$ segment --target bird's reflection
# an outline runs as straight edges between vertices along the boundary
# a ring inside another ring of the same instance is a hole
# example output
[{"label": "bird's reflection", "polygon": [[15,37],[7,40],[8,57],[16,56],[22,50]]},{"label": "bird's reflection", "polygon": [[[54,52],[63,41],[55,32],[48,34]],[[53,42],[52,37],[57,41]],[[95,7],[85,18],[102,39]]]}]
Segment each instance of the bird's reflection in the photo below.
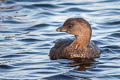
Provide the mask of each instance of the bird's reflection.
[{"label": "bird's reflection", "polygon": [[75,70],[82,71],[86,71],[88,67],[89,67],[93,66],[91,65],[94,64],[95,60],[93,59],[73,59],[73,62],[69,63],[69,66],[74,67],[76,67]]}]

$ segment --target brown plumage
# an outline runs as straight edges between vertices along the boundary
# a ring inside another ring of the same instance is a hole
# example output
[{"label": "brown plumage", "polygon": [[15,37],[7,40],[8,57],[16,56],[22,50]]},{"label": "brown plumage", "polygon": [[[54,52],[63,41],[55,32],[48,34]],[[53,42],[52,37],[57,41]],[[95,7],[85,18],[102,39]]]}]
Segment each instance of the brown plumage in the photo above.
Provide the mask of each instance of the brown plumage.
[{"label": "brown plumage", "polygon": [[91,40],[90,42],[92,31],[90,24],[84,19],[82,18],[70,18],[68,19],[64,22],[64,23],[62,27],[55,29],[59,32],[67,32],[67,33],[75,35],[75,39],[74,40],[66,39],[58,41],[52,49],[51,48],[49,55],[51,60],[52,59],[76,59],[79,58],[77,59],[81,58],[79,59],[84,58],[84,59],[87,58],[87,59],[90,58],[99,57],[100,50],[98,48]]}]

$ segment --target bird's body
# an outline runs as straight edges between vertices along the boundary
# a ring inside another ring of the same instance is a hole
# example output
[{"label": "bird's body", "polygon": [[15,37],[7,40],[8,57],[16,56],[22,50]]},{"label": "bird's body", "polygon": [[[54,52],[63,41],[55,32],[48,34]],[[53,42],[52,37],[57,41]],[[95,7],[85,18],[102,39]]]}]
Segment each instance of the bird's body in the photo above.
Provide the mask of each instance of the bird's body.
[{"label": "bird's body", "polygon": [[[49,54],[51,59],[69,59],[84,58],[85,60],[85,58],[89,59],[87,58],[92,58],[99,57],[100,50],[98,48],[94,43],[95,42],[90,41],[92,31],[90,26],[88,22],[81,18],[71,18],[67,20],[63,25],[63,27],[57,29],[57,31],[62,32],[66,32],[72,34],[76,35],[75,36],[75,39],[74,40],[70,39],[64,39],[57,42],[56,43],[54,47],[50,50],[50,54]],[[71,25],[73,26],[68,26]]]},{"label": "bird's body", "polygon": [[58,41],[52,49],[51,48],[50,54],[50,58],[53,59],[69,59],[84,58],[88,58],[86,59],[90,58],[99,57],[99,53],[100,51],[96,45],[95,46],[94,42],[91,41],[89,45],[88,44],[88,48],[87,48],[83,50],[82,50],[76,45],[74,45],[72,44],[73,40],[69,39],[65,39]]}]

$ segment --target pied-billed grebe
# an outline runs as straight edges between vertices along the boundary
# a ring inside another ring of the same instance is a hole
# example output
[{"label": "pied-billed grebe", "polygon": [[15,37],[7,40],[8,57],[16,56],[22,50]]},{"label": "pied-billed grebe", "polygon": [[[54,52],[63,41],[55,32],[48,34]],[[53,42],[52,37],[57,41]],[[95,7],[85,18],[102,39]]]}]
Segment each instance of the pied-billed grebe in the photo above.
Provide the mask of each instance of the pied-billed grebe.
[{"label": "pied-billed grebe", "polygon": [[52,49],[51,48],[49,55],[51,60],[52,59],[72,59],[81,58],[79,59],[84,58],[85,60],[85,58],[89,59],[90,58],[99,57],[100,51],[96,45],[91,41],[90,42],[92,31],[90,24],[84,19],[82,18],[70,18],[68,19],[64,22],[63,26],[56,29],[56,31],[61,32],[67,32],[67,33],[75,35],[75,39],[74,40],[66,39],[58,41]]}]

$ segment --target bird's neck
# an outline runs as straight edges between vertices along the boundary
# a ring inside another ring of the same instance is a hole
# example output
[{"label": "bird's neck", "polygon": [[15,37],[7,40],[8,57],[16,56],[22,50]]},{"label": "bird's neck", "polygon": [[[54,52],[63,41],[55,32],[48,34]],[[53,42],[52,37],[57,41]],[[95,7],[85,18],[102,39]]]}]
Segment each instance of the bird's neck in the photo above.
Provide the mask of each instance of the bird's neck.
[{"label": "bird's neck", "polygon": [[75,36],[75,38],[71,45],[77,48],[84,49],[86,49],[89,44],[91,36],[89,35],[84,35],[86,36],[79,35],[81,36]]}]

